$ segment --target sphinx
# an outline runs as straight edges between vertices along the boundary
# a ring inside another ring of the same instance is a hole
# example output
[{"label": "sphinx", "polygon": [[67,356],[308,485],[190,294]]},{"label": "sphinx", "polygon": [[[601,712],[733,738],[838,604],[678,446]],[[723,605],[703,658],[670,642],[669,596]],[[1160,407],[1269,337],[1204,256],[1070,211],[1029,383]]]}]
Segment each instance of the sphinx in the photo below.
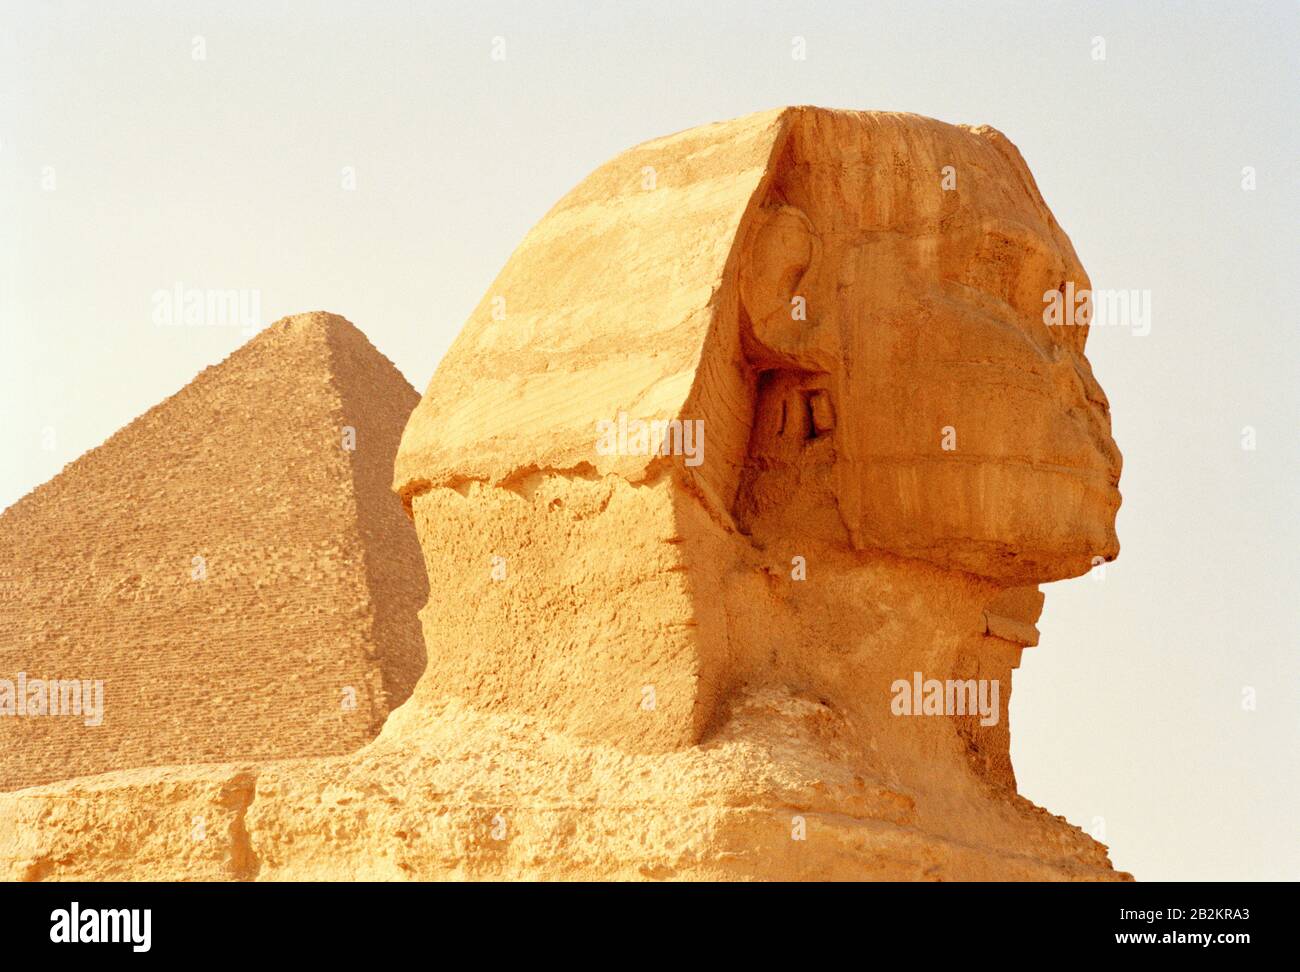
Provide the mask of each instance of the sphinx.
[{"label": "sphinx", "polygon": [[[908,115],[793,109],[663,139],[617,158],[584,181],[529,234],[461,334],[408,422],[397,458],[395,486],[412,512],[437,592],[422,615],[431,661],[421,688],[544,716],[561,730],[637,751],[663,751],[702,743],[738,692],[764,685],[793,687],[874,725],[891,682],[925,659],[940,676],[975,667],[1008,676],[1043,603],[1032,585],[1077,575],[1116,555],[1119,455],[1110,437],[1108,406],[1083,354],[1087,328],[1045,325],[1043,295],[1088,279],[1014,146],[991,128],[966,129]],[[628,414],[646,423],[691,422],[704,429],[704,462],[656,451],[594,449],[593,426]],[[496,555],[516,564],[506,583],[487,583],[485,565]],[[1008,772],[1005,733],[987,756]],[[638,705],[647,684],[656,687],[653,715]],[[656,171],[655,190],[643,191],[640,171]],[[510,308],[504,319],[488,313],[494,300]]]},{"label": "sphinx", "polygon": [[[528,233],[468,321],[406,423],[393,478],[420,540],[431,596],[420,614],[429,662],[411,698],[391,714],[378,739],[349,757],[125,775],[95,788],[114,807],[166,785],[180,822],[201,807],[229,825],[232,847],[189,862],[158,844],[159,825],[122,838],[137,863],[77,875],[295,878],[874,879],[1120,879],[1099,842],[1019,796],[1010,757],[1009,698],[1023,648],[1036,644],[1043,583],[1077,576],[1117,555],[1120,456],[1110,435],[1108,403],[1085,358],[1086,326],[1052,327],[1043,320],[1044,295],[1091,284],[1015,147],[997,131],[900,114],[787,107],[658,139],[623,153],[578,184]],[[893,685],[913,678],[996,686],[997,714],[970,709],[913,719],[895,712]],[[11,866],[49,876],[52,860],[78,861],[70,825],[8,844]],[[701,430],[700,449],[611,448],[608,430],[626,422]],[[17,821],[37,821],[52,795],[30,790],[0,801]]]}]

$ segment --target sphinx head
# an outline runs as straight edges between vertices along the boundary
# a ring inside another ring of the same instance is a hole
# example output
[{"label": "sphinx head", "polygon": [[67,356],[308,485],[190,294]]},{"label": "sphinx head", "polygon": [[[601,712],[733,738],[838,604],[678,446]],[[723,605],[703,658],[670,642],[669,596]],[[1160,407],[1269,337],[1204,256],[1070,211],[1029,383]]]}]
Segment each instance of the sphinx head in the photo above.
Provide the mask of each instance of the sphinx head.
[{"label": "sphinx head", "polygon": [[[1043,293],[1086,290],[1089,281],[1015,149],[1000,134],[907,115],[786,108],[655,139],[608,161],[566,195],[524,239],[448,351],[404,431],[394,481],[415,521],[430,573],[430,601],[422,613],[430,660],[419,690],[540,714],[564,730],[644,751],[694,745],[717,725],[738,686],[770,682],[802,686],[845,706],[870,707],[903,667],[923,656],[935,670],[956,670],[975,651],[998,679],[1008,677],[1042,603],[1036,592],[1003,604],[1005,590],[1076,575],[1114,555],[1119,456],[1110,438],[1106,403],[1083,355],[1086,327],[1045,324]],[[603,429],[621,415],[644,422],[702,422],[702,459],[602,447]],[[791,556],[807,559],[817,583],[792,583]]]},{"label": "sphinx head", "polygon": [[1114,528],[1121,456],[1111,438],[1107,401],[1084,355],[1087,305],[1049,325],[1046,310],[1091,286],[1073,248],[1044,204],[1019,153],[998,131],[950,126],[914,116],[829,113],[793,127],[761,203],[750,215],[738,252],[739,325],[745,356],[758,374],[753,432],[736,507],[737,519],[756,535],[788,530],[791,523],[857,549],[879,549],[1009,583],[1029,583],[1075,576],[1119,552]]}]

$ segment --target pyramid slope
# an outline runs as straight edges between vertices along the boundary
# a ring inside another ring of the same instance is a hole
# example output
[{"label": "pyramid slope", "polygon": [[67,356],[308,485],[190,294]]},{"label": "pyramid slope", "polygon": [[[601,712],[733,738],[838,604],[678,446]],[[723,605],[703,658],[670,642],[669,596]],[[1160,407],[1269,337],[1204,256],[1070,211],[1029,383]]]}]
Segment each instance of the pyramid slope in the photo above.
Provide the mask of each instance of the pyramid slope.
[{"label": "pyramid slope", "polygon": [[[398,371],[343,318],[316,312],[279,321],[0,515],[0,678],[103,680],[103,724],[73,715],[0,716],[0,790],[131,766],[346,753],[374,736],[390,709],[407,695],[424,663],[416,613],[427,593],[419,548],[386,479],[405,417],[418,397]],[[355,451],[343,448],[344,426],[355,428]],[[385,470],[375,492],[373,466]]]},{"label": "pyramid slope", "polygon": [[338,317],[342,325],[326,329],[326,337],[333,364],[332,375],[341,405],[343,424],[356,430],[357,448],[349,453],[356,510],[355,523],[360,533],[367,583],[372,600],[372,642],[380,653],[380,669],[389,710],[408,699],[425,668],[425,644],[416,616],[427,595],[426,571],[413,528],[391,488],[392,467],[405,423],[420,397],[388,358],[377,352],[360,330]]}]

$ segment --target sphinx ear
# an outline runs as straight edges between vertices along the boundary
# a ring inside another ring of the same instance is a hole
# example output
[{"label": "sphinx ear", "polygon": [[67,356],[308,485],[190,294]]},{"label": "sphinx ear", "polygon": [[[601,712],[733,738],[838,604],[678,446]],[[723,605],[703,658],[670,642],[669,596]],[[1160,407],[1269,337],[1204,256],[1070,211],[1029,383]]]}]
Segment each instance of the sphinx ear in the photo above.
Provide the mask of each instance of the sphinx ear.
[{"label": "sphinx ear", "polygon": [[804,284],[814,279],[821,252],[821,245],[812,223],[803,211],[793,206],[783,205],[775,208],[763,207],[753,214],[743,242],[738,267],[745,344],[749,357],[760,366],[815,371],[824,369],[811,339],[815,323],[812,295],[802,292]]}]

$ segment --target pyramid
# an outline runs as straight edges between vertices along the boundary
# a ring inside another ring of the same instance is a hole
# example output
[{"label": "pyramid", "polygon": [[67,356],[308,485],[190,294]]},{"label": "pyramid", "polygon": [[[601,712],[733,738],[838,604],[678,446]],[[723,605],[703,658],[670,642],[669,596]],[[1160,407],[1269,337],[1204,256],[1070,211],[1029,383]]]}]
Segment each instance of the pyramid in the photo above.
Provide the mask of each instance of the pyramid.
[{"label": "pyramid", "polygon": [[[0,791],[121,768],[347,753],[374,737],[390,710],[409,696],[424,667],[425,653],[416,613],[428,596],[419,546],[389,481],[402,428],[419,395],[357,328],[335,314],[308,313],[279,321],[0,514]],[[78,712],[71,683],[85,690]]]}]

